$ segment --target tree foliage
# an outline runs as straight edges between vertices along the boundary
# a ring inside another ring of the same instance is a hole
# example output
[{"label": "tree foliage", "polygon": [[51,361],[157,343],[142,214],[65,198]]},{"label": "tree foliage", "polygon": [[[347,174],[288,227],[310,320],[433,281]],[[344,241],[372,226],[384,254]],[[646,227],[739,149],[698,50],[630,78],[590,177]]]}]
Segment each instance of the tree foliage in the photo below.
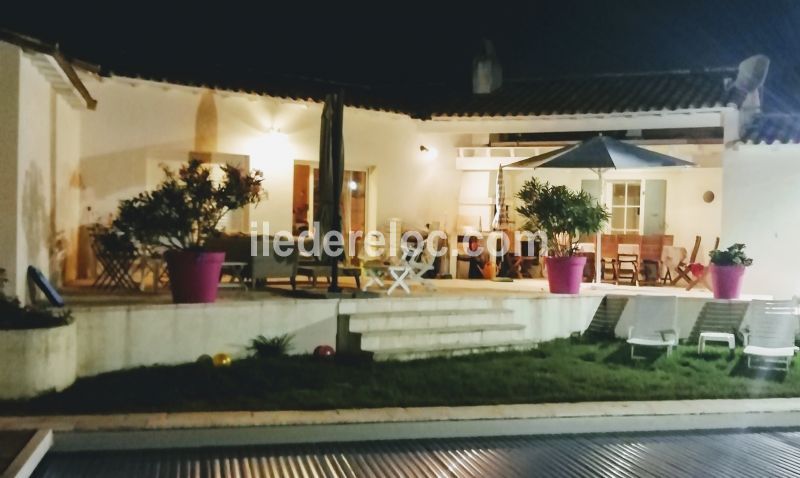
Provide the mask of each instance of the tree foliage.
[{"label": "tree foliage", "polygon": [[576,241],[583,235],[593,234],[601,230],[604,223],[608,221],[609,215],[605,208],[596,202],[591,195],[584,191],[576,192],[564,186],[555,186],[532,178],[524,183],[516,197],[523,203],[515,210],[526,219],[525,229],[543,230],[547,236],[549,252],[558,257],[574,255],[576,249]]},{"label": "tree foliage", "polygon": [[221,220],[228,212],[252,204],[257,204],[261,197],[263,176],[259,170],[249,174],[231,165],[223,165],[224,178],[219,184],[212,180],[210,171],[200,160],[192,159],[176,173],[165,166],[166,179],[154,190],[141,193],[133,198],[121,201],[113,227],[119,234],[128,237],[145,246],[162,246],[172,249],[183,249],[188,250],[201,249],[209,238],[219,234],[218,227]]}]

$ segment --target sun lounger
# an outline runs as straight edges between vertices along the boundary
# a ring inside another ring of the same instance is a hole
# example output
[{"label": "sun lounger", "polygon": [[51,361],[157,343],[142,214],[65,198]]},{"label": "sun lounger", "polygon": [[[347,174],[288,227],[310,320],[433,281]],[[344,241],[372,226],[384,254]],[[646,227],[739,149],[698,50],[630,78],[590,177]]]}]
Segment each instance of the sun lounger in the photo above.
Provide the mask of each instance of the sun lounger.
[{"label": "sun lounger", "polygon": [[[776,301],[752,300],[748,312],[746,329],[744,335],[744,353],[747,357],[748,368],[770,369],[777,365],[787,371],[795,354],[798,349],[795,345],[795,335],[798,327],[797,300]],[[762,365],[754,365],[752,358],[757,358]]]},{"label": "sun lounger", "polygon": [[645,296],[639,295],[632,301],[635,309],[635,325],[629,328],[627,343],[631,346],[631,359],[639,359],[644,357],[634,355],[636,346],[652,347],[666,347],[668,357],[671,353],[672,348],[678,345],[679,337],[679,331],[677,325],[677,297]]}]

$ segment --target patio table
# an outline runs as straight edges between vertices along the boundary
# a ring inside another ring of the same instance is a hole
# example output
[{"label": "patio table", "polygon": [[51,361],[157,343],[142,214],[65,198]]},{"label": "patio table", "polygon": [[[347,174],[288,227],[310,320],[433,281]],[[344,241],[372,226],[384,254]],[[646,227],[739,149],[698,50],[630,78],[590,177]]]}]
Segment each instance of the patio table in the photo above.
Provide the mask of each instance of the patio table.
[{"label": "patio table", "polygon": [[103,247],[95,240],[92,245],[94,254],[101,266],[102,270],[93,283],[92,287],[111,290],[119,288],[137,289],[138,285],[131,275],[135,263],[137,258],[135,253],[131,252],[113,252]]}]

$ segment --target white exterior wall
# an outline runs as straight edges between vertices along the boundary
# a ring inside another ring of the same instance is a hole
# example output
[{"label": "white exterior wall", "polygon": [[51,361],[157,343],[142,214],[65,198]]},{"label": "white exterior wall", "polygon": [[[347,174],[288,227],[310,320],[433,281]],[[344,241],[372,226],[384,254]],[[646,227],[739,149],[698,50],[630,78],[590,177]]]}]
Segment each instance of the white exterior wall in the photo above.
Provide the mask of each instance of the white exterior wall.
[{"label": "white exterior wall", "polygon": [[726,198],[722,214],[722,248],[734,243],[743,243],[747,245],[746,253],[755,260],[745,274],[743,288],[744,293],[767,294],[780,298],[786,298],[800,294],[800,257],[796,252],[800,236],[800,145],[741,145],[725,152],[723,172]]},{"label": "white exterior wall", "polygon": [[53,208],[55,232],[57,239],[54,249],[56,256],[51,262],[52,275],[67,281],[75,280],[77,273],[78,229],[80,214],[81,177],[80,172],[80,112],[69,106],[64,98],[57,96],[55,100],[55,115],[56,127],[54,133],[54,147],[56,160],[52,166],[53,170],[52,176],[55,180],[53,187]]},{"label": "white exterior wall", "polygon": [[[81,198],[83,223],[105,218],[116,211],[118,201],[142,191],[153,179],[148,180],[148,163],[169,158],[184,162],[195,146],[195,126],[202,90],[115,78],[86,82],[98,102],[97,110],[83,112],[81,130],[81,175],[84,186]],[[373,216],[368,218],[368,226],[381,227],[388,218],[399,217],[408,225],[420,225],[437,220],[452,224],[455,217],[460,174],[455,167],[454,138],[447,135],[420,135],[417,130],[419,122],[403,115],[346,108],[344,122],[345,168],[374,169],[369,179],[370,197],[376,203],[367,205]],[[291,229],[292,189],[293,166],[295,161],[318,161],[321,104],[296,102],[275,98],[235,94],[217,93],[215,97],[218,130],[217,152],[250,156],[250,167],[264,171],[267,198],[250,212],[250,220],[269,221],[271,230]],[[441,152],[436,160],[426,160],[419,150],[420,143],[435,147]],[[281,131],[279,135],[269,134],[272,129]]]},{"label": "white exterior wall", "polygon": [[53,140],[55,132],[54,116],[55,106],[55,96],[50,85],[31,62],[23,55],[20,66],[19,114],[18,175],[18,216],[17,227],[18,233],[17,272],[17,295],[24,295],[19,285],[24,285],[24,274],[28,265],[32,265],[42,270],[46,277],[50,275],[49,245],[51,240],[52,196],[52,180],[51,169],[56,161]]},{"label": "white exterior wall", "polygon": [[7,292],[25,298],[25,271],[30,264],[36,266],[56,284],[60,283],[62,267],[51,256],[51,246],[55,248],[54,232],[61,231],[65,234],[60,246],[64,248],[74,247],[77,227],[78,187],[76,166],[79,155],[77,133],[79,127],[77,113],[53,89],[28,56],[17,47],[0,42],[0,158],[3,173],[0,182],[0,207],[2,211],[0,226],[0,267],[6,268],[10,281]]},{"label": "white exterior wall", "polygon": [[9,282],[6,287],[6,293],[14,293],[18,290],[17,283],[17,206],[18,202],[17,193],[18,148],[19,90],[19,70],[21,51],[17,48],[0,41],[0,172],[0,242],[0,268],[6,269]]}]

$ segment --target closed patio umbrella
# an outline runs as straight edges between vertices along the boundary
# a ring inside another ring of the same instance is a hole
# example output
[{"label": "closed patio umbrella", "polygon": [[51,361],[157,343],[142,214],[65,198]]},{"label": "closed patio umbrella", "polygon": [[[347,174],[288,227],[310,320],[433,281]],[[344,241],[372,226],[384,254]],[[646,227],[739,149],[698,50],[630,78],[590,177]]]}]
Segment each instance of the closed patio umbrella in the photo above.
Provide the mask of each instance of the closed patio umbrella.
[{"label": "closed patio umbrella", "polygon": [[[513,163],[507,166],[515,168],[585,168],[594,171],[598,176],[600,184],[600,204],[605,204],[605,191],[604,172],[610,169],[639,169],[657,167],[694,166],[694,163],[653,151],[603,135],[599,135],[579,143]],[[601,257],[601,234],[597,233],[595,260],[595,282],[599,284],[601,273],[600,267]]]},{"label": "closed patio umbrella", "polygon": [[[320,238],[324,238],[329,231],[337,231],[341,234],[341,221],[340,200],[342,191],[344,170],[343,123],[343,93],[326,95],[321,121],[319,175],[319,210]],[[323,250],[324,260],[329,261],[331,266],[331,281],[329,287],[329,292],[339,292],[338,279],[338,257],[326,257]]]},{"label": "closed patio umbrella", "polygon": [[492,230],[500,230],[507,229],[509,221],[505,203],[504,178],[502,164],[498,169],[496,184],[496,195],[495,199],[496,211],[492,223]]}]

